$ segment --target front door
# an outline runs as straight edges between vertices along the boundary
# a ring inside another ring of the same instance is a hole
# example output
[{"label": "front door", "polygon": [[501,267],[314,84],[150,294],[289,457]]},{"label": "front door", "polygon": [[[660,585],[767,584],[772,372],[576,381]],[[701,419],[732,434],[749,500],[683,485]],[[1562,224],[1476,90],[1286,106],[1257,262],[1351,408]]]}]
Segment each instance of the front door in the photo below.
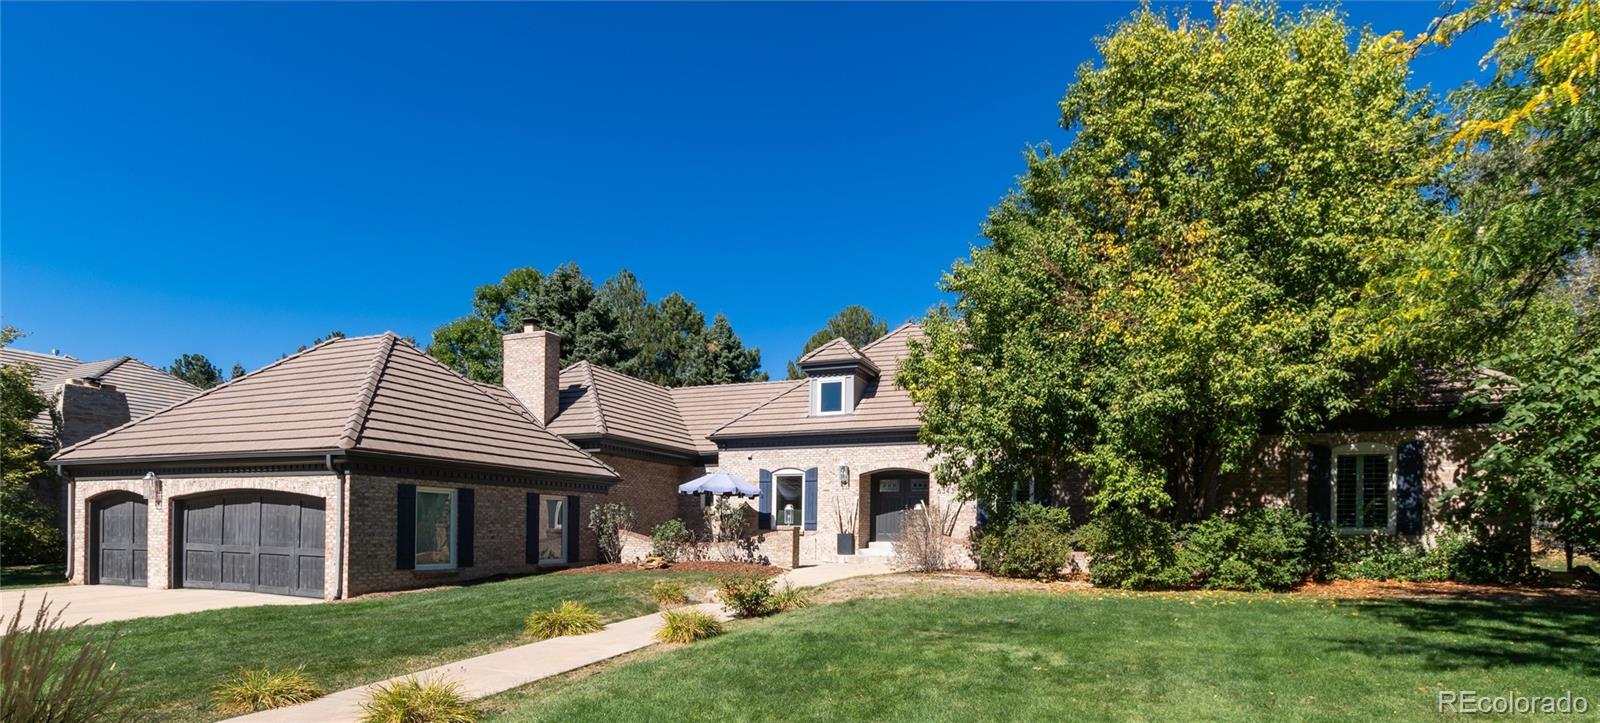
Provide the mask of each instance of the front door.
[{"label": "front door", "polygon": [[147,504],[144,498],[128,493],[118,493],[95,501],[92,506],[94,583],[146,586],[147,554]]},{"label": "front door", "polygon": [[905,515],[907,511],[928,500],[928,479],[924,477],[886,477],[874,479],[871,503],[872,541],[899,541],[903,527]]}]

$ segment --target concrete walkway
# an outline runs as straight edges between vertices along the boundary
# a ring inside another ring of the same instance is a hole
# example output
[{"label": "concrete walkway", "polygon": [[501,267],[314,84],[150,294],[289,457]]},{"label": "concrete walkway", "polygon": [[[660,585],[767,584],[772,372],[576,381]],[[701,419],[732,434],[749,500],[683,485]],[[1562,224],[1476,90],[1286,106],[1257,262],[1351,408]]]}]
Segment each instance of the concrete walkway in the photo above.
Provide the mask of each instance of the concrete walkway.
[{"label": "concrete walkway", "polygon": [[[468,699],[481,698],[606,660],[654,644],[654,636],[662,624],[660,614],[651,614],[614,623],[597,633],[545,640],[447,664],[380,682],[338,692],[301,705],[260,712],[230,720],[253,723],[317,721],[331,723],[359,720],[362,714],[361,704],[376,686],[413,677],[422,680],[442,678],[459,683]],[[894,572],[885,562],[859,564],[828,564],[797,568],[778,577],[778,584],[788,583],[796,587],[809,587],[852,577]],[[719,603],[710,602],[692,606],[725,621],[731,617]]]},{"label": "concrete walkway", "polygon": [[[232,719],[254,723],[299,721],[336,723],[359,720],[362,714],[361,705],[372,688],[382,684],[414,677],[420,680],[442,678],[458,682],[469,699],[477,699],[592,664],[651,645],[662,623],[659,613],[613,623],[597,633],[545,640],[447,664],[385,681],[338,692],[301,705],[270,710]],[[725,620],[729,617],[717,603],[703,603],[694,607]]]},{"label": "concrete walkway", "polygon": [[296,605],[321,603],[317,599],[249,592],[195,589],[171,589],[165,590],[115,585],[57,585],[44,587],[7,589],[0,593],[0,630],[16,611],[19,600],[24,600],[23,623],[29,625],[39,606],[48,598],[54,610],[67,605],[61,618],[65,624],[110,622],[137,618],[162,616],[216,609],[263,605]]}]

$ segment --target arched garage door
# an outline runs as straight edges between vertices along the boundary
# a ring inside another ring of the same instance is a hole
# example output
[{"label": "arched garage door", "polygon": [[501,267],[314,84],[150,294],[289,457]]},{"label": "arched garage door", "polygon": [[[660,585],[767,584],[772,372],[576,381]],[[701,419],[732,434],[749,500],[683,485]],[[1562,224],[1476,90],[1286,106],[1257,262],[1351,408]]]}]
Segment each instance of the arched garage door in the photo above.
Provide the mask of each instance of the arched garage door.
[{"label": "arched garage door", "polygon": [[231,492],[182,500],[179,506],[179,580],[182,587],[241,590],[314,597],[323,596],[324,543],[324,507],[322,499],[281,493],[261,492]]},{"label": "arched garage door", "polygon": [[93,583],[145,586],[147,565],[147,503],[143,497],[130,493],[111,493],[92,501],[90,522],[92,575]]}]

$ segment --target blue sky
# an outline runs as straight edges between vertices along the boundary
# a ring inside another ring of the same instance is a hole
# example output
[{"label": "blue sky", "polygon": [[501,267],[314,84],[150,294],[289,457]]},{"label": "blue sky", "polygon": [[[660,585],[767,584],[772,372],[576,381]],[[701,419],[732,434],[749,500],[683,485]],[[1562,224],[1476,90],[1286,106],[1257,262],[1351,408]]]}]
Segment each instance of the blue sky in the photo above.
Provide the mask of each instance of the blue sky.
[{"label": "blue sky", "polygon": [[[472,289],[521,264],[547,269],[572,260],[597,280],[631,268],[655,298],[679,290],[708,313],[725,312],[745,341],[762,349],[765,369],[779,373],[807,336],[843,305],[860,302],[893,323],[917,316],[939,300],[937,277],[976,242],[985,212],[1012,186],[1026,144],[1065,141],[1056,106],[1079,63],[1095,59],[1092,38],[1137,7],[1132,3],[921,4],[178,4],[5,4],[0,41],[0,304],[5,322],[31,333],[18,347],[98,358],[128,353],[162,366],[184,351],[204,353],[225,370],[236,361],[255,368],[334,328],[355,335],[391,330],[426,341],[435,326],[467,312]],[[1443,90],[1477,74],[1482,37],[1418,61],[1416,82]],[[1355,23],[1419,33],[1439,7],[1433,2],[1347,4]]]}]

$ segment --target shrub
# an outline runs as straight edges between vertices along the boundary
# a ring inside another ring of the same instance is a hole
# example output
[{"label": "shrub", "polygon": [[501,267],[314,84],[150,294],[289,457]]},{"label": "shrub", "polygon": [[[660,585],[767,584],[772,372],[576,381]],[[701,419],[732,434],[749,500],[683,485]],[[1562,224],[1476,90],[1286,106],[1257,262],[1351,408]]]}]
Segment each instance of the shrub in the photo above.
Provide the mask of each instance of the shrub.
[{"label": "shrub", "polygon": [[1254,509],[1212,517],[1181,530],[1175,558],[1176,567],[1169,580],[1179,585],[1196,586],[1206,589],[1256,591],[1288,589],[1304,581],[1310,572],[1307,550],[1312,527],[1309,517],[1289,509]]},{"label": "shrub", "polygon": [[1436,551],[1431,553],[1419,543],[1389,535],[1375,534],[1346,536],[1339,539],[1330,577],[1335,579],[1354,580],[1440,581],[1449,579],[1449,567],[1444,555]]},{"label": "shrub", "polygon": [[1140,512],[1127,510],[1114,510],[1103,514],[1082,527],[1077,534],[1078,540],[1090,557],[1089,571],[1092,582],[1097,586],[1133,589],[1146,589],[1170,586],[1175,559],[1172,527],[1165,522]]},{"label": "shrub", "polygon": [[744,618],[761,617],[778,611],[771,579],[763,576],[728,576],[719,580],[719,595],[724,604],[738,616]]},{"label": "shrub", "polygon": [[671,610],[661,613],[665,625],[656,633],[656,639],[662,642],[673,643],[688,643],[721,634],[724,628],[720,620],[700,610],[689,609],[687,610]]},{"label": "shrub", "polygon": [[526,635],[539,639],[547,639],[562,636],[587,634],[603,629],[603,623],[599,615],[585,606],[574,601],[569,600],[550,610],[532,612],[527,619],[524,631]]},{"label": "shrub", "polygon": [[812,603],[811,596],[812,590],[808,588],[795,588],[786,581],[783,588],[774,592],[772,599],[773,607],[777,610],[787,611],[809,607]]},{"label": "shrub", "polygon": [[652,556],[660,558],[670,563],[678,561],[684,554],[693,539],[691,534],[681,519],[674,518],[658,524],[652,531]]},{"label": "shrub", "polygon": [[688,603],[688,596],[684,586],[681,582],[669,580],[658,580],[651,586],[650,593],[657,606],[664,608],[683,605]]},{"label": "shrub", "polygon": [[0,710],[6,723],[83,723],[111,718],[108,713],[121,691],[123,676],[109,659],[117,636],[98,627],[80,635],[81,623],[66,627],[61,621],[62,608],[56,608],[45,598],[35,613],[31,625],[21,626],[27,595],[19,595],[16,611],[10,618],[0,642]]},{"label": "shrub", "polygon": [[986,571],[998,576],[1047,580],[1057,579],[1063,569],[1070,565],[1073,551],[1072,537],[1050,524],[1034,521],[1014,522],[985,532],[978,540],[975,548],[979,563]]},{"label": "shrub", "polygon": [[919,507],[905,512],[900,538],[895,547],[894,564],[898,569],[916,571],[930,571],[951,569],[955,560],[955,548],[950,536],[957,517],[955,508],[930,500]]},{"label": "shrub", "polygon": [[442,679],[419,681],[413,677],[377,686],[362,705],[364,712],[363,723],[476,723],[480,714],[466,699],[459,685]]},{"label": "shrub", "polygon": [[307,702],[323,695],[323,691],[311,678],[304,674],[303,665],[292,669],[274,670],[270,668],[242,669],[224,679],[213,690],[214,711],[219,714],[234,716]]},{"label": "shrub", "polygon": [[588,526],[596,535],[600,549],[601,562],[613,563],[621,561],[622,546],[621,531],[631,527],[635,518],[633,513],[626,505],[619,502],[609,502],[592,507]]}]

